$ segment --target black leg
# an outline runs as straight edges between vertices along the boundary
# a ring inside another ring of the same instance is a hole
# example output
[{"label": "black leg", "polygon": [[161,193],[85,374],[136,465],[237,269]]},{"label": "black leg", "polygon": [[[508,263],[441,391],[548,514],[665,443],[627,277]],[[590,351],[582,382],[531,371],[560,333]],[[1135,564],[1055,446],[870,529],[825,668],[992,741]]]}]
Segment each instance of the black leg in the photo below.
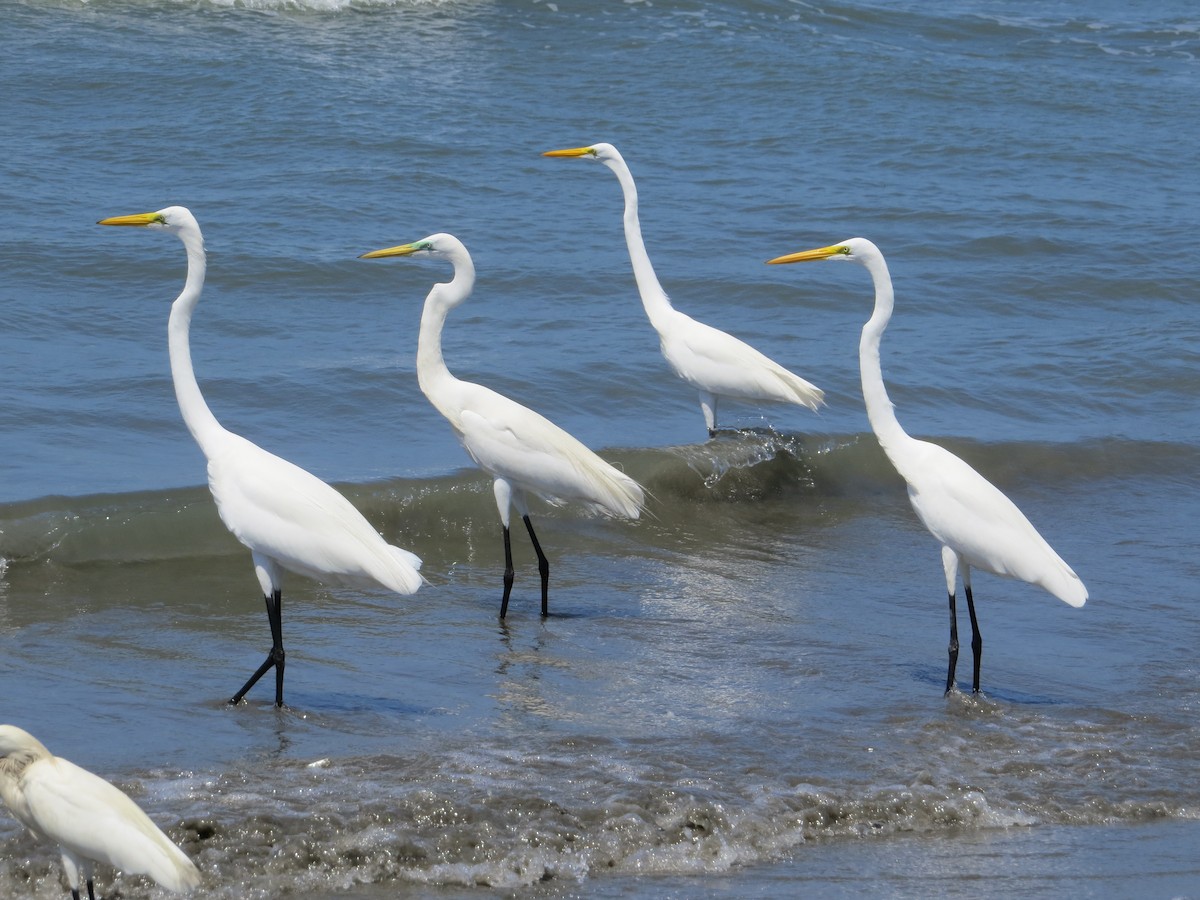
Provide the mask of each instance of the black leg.
[{"label": "black leg", "polygon": [[93,880],[89,878],[86,883],[88,894],[89,900],[95,900],[94,887]]},{"label": "black leg", "polygon": [[549,564],[535,533],[529,515],[524,515],[523,519],[529,534],[538,559],[539,571],[541,579],[541,613],[543,617],[548,616],[548,596]]},{"label": "black leg", "polygon": [[982,640],[977,621],[971,587],[965,585],[965,592],[973,635],[972,640],[972,647],[974,663],[973,672],[973,693],[980,693],[980,674],[982,647]]},{"label": "black leg", "polygon": [[277,590],[269,597],[265,597],[273,644],[271,650],[263,663],[229,702],[236,705],[267,671],[274,667],[276,671],[276,707],[283,707],[283,686],[285,663],[285,655],[282,636],[281,605],[282,607],[281,591]]},{"label": "black leg", "polygon": [[956,617],[956,601],[954,593],[949,593],[950,628],[950,639],[948,649],[949,662],[946,686],[946,694],[950,693],[954,686],[954,680],[959,648]]},{"label": "black leg", "polygon": [[510,530],[508,526],[504,526],[503,533],[505,556],[504,587],[500,616],[501,620],[505,617],[512,587],[514,578],[514,571],[512,557]]},{"label": "black leg", "polygon": [[271,624],[271,628],[273,643],[271,654],[275,662],[276,684],[276,696],[275,705],[281,709],[283,705],[283,689],[285,666],[285,654],[282,635],[282,602],[281,591],[275,590],[273,597],[273,603],[268,603],[268,613]]},{"label": "black leg", "polygon": [[72,900],[81,900],[79,891],[75,888],[71,888]]}]

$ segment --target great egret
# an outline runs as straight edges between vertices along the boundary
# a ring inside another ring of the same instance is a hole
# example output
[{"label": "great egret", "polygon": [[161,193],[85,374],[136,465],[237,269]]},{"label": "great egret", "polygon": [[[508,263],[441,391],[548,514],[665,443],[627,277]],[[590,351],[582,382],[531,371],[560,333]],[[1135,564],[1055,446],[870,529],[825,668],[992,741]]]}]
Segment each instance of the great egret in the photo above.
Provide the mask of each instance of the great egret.
[{"label": "great egret", "polygon": [[73,900],[80,900],[79,889],[82,875],[90,900],[95,898],[93,880],[94,861],[131,874],[147,875],[168,890],[181,892],[200,885],[201,875],[190,859],[173,843],[127,795],[107,781],[65,759],[52,755],[43,744],[23,729],[8,724],[0,725],[0,795],[15,817],[31,831],[58,844]]},{"label": "great egret", "polygon": [[642,237],[638,213],[637,189],[629,168],[615,147],[606,142],[585,147],[547,151],[542,155],[550,157],[578,157],[600,161],[616,174],[624,195],[624,231],[634,274],[646,314],[659,336],[661,352],[679,377],[696,388],[709,435],[716,434],[717,406],[720,397],[752,401],[791,402],[816,411],[823,402],[823,391],[804,379],[797,376],[738,338],[694,319],[674,308],[657,278]]},{"label": "great egret", "polygon": [[202,233],[190,210],[176,206],[154,212],[102,219],[101,225],[144,227],[177,235],[185,247],[188,261],[186,284],[172,306],[168,325],[169,353],[176,396],[185,423],[207,459],[208,482],[222,520],[237,539],[251,550],[255,571],[264,593],[273,646],[265,661],[229,702],[236,704],[272,666],[276,674],[276,707],[282,707],[285,658],[282,636],[282,568],[337,586],[382,586],[402,594],[413,594],[422,583],[419,558],[406,550],[389,545],[344,496],[308,472],[222,427],[206,404],[194,375],[189,344],[189,324],[203,287],[206,264]]},{"label": "great egret", "polygon": [[955,592],[959,566],[972,627],[973,691],[979,693],[982,644],[970,582],[971,567],[1036,584],[1073,607],[1083,607],[1089,593],[1077,575],[1048,544],[1013,502],[969,465],[941,446],[910,437],[899,424],[882,378],[879,343],[894,310],[894,292],[885,259],[874,243],[862,238],[854,238],[835,245],[786,255],[767,261],[776,264],[827,259],[856,261],[869,271],[875,288],[875,311],[862,330],[860,342],[860,371],[866,410],[872,428],[885,454],[907,483],[910,502],[923,524],[942,545],[942,559],[949,599],[950,621],[949,664],[945,692],[953,689],[958,650]]},{"label": "great egret", "polygon": [[435,284],[425,299],[418,339],[417,372],[420,388],[434,407],[447,419],[471,459],[494,479],[494,493],[502,525],[506,567],[500,617],[506,614],[514,576],[510,534],[510,507],[515,507],[523,520],[540,563],[542,616],[548,615],[549,563],[539,543],[528,512],[527,494],[534,494],[556,505],[575,500],[594,512],[634,519],[639,517],[645,493],[638,483],[600,458],[578,440],[536,412],[488,388],[453,377],[442,356],[441,336],[448,313],[466,300],[474,288],[475,268],[466,247],[452,234],[434,234],[419,241],[363,254],[364,259],[418,255],[445,258],[453,267],[453,280]]}]

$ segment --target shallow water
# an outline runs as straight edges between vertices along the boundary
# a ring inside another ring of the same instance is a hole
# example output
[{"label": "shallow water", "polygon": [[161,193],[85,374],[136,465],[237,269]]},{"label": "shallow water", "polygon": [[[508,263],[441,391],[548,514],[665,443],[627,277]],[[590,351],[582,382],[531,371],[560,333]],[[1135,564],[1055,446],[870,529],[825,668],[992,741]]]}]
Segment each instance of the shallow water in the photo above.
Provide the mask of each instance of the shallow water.
[{"label": "shallow water", "polygon": [[[1178,236],[1196,232],[1197,26],[1189,6],[1024,9],[1004,2],[880,8],[859,4],[346,3],[0,2],[0,193],[10,213],[0,225],[0,360],[7,388],[0,406],[0,719],[23,725],[56,751],[128,788],[205,871],[207,896],[767,896],[794,895],[1188,896],[1197,892],[1195,509],[1200,479],[1195,256]],[[174,239],[94,226],[99,217],[188,204],[205,228],[210,275],[191,335],[199,382],[223,424],[338,485],[390,540],[421,555],[429,584],[411,598],[286,582],[287,710],[276,711],[261,684],[238,709],[224,702],[262,658],[269,637],[248,554],[221,526],[169,383],[164,322],[185,268]],[[858,234],[881,245],[896,281],[897,313],[883,341],[883,368],[902,423],[962,455],[1012,497],[1090,587],[1089,604],[1075,611],[1031,587],[981,574],[974,581],[985,642],[982,698],[942,695],[947,634],[940,559],[865,422],[856,363],[857,331],[870,312],[870,281],[855,266],[764,267],[764,259]],[[480,272],[475,296],[449,319],[445,351],[451,369],[537,408],[643,482],[653,498],[636,524],[537,507],[534,520],[552,563],[551,618],[537,616],[537,573],[524,535],[516,536],[517,584],[506,623],[496,620],[503,557],[492,492],[416,387],[413,360],[421,298],[450,272],[435,263],[356,260],[358,253],[446,230],[465,240]],[[729,403],[710,442],[693,393],[667,370],[640,308],[622,241],[619,186],[604,168],[539,153],[606,139],[621,148],[638,182],[648,251],[678,308],[741,336],[828,391],[823,411]],[[60,897],[57,854],[0,816],[0,895]],[[142,879],[101,873],[104,894],[157,896]]]}]

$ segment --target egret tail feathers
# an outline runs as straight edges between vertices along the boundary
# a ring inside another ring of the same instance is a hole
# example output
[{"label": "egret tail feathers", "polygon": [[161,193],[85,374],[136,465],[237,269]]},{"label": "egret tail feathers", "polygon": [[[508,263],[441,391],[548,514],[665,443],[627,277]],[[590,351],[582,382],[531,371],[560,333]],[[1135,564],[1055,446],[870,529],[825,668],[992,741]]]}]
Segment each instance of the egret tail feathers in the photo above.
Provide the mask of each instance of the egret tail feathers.
[{"label": "egret tail feathers", "polygon": [[601,459],[600,466],[591,471],[595,495],[583,500],[594,512],[634,520],[638,519],[645,502],[645,490],[637,481]]},{"label": "egret tail feathers", "polygon": [[824,391],[806,380],[781,367],[777,375],[794,399],[795,403],[806,407],[815,412],[824,404]]},{"label": "egret tail feathers", "polygon": [[607,506],[612,513],[633,520],[638,519],[645,502],[645,492],[641,485],[633,479],[615,469],[615,473]]},{"label": "egret tail feathers", "polygon": [[142,871],[163,887],[174,892],[182,893],[197,887],[201,884],[201,874],[193,862],[179,847],[163,836],[163,841],[159,846],[164,855],[161,859],[155,861],[155,865],[147,867]]},{"label": "egret tail feathers", "polygon": [[393,545],[387,545],[388,563],[386,575],[391,577],[380,579],[386,586],[398,593],[407,594],[415,593],[424,582],[424,578],[419,573],[423,561],[413,553]]},{"label": "egret tail feathers", "polygon": [[1074,571],[1064,563],[1063,566],[1064,570],[1054,578],[1044,580],[1041,585],[1056,597],[1070,605],[1077,608],[1084,606],[1088,598],[1088,592],[1086,587]]}]

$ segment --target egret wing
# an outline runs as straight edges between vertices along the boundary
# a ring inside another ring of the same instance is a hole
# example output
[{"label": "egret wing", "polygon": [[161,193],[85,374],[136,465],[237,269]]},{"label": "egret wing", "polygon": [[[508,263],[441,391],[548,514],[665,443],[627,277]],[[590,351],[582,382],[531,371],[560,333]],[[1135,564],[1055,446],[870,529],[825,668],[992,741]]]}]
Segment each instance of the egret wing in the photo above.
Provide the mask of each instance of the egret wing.
[{"label": "egret wing", "polygon": [[970,565],[1000,575],[1013,577],[1040,585],[1070,604],[1080,606],[1086,598],[1086,592],[1072,569],[1063,561],[1022,512],[1007,496],[963,460],[938,445],[917,441],[922,461],[903,474],[909,482],[910,500],[920,519],[938,540],[954,549]]},{"label": "egret wing", "polygon": [[[420,558],[390,546],[349,500],[315,475],[233,434],[237,441],[209,460],[209,483],[224,523],[241,542],[287,568],[325,582],[359,584],[368,579],[378,581],[404,593],[412,593],[420,585]],[[381,572],[379,566],[401,578],[398,584],[391,583]],[[399,561],[405,565],[412,572],[397,571]]]},{"label": "egret wing", "polygon": [[62,758],[43,759],[30,766],[23,775],[23,785],[33,820],[45,835],[77,855],[108,864],[124,872],[148,875],[164,885],[179,890],[199,883],[199,875],[192,863],[127,795],[108,782]]},{"label": "egret wing", "polygon": [[799,402],[815,409],[822,400],[823,392],[740,339],[676,311],[670,322],[672,327],[660,334],[664,355],[682,378],[697,387],[720,395],[750,399],[772,399],[788,402]]},{"label": "egret wing", "polygon": [[464,446],[478,465],[492,475],[503,477],[553,503],[576,500],[596,511],[636,518],[644,498],[642,490],[633,480],[603,460],[577,439],[541,415],[490,390],[486,410],[481,403],[460,413],[461,435]]}]

